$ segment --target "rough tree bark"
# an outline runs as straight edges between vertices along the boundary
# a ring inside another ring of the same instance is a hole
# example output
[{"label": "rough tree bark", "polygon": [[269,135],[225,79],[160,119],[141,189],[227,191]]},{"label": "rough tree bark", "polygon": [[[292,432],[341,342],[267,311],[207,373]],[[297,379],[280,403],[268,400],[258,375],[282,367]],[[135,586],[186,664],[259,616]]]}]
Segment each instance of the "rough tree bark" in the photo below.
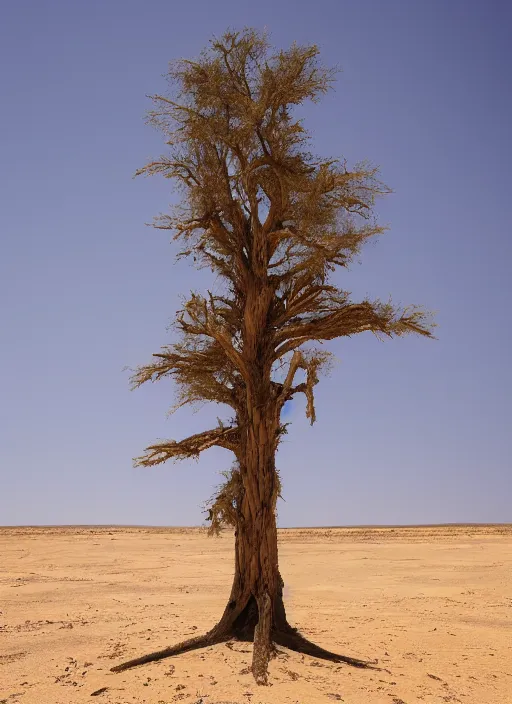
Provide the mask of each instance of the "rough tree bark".
[{"label": "rough tree bark", "polygon": [[360,668],[375,668],[372,663],[328,651],[310,642],[288,623],[283,598],[283,581],[279,571],[276,514],[276,504],[279,484],[275,466],[278,432],[278,405],[270,392],[261,397],[267,399],[267,404],[254,403],[252,398],[248,398],[246,425],[248,431],[242,441],[240,468],[243,488],[235,534],[235,572],[230,597],[220,620],[208,633],[129,661],[112,668],[112,672],[120,672],[133,667],[166,658],[181,653],[235,639],[253,642],[252,672],[258,685],[268,684],[268,664],[277,644],[298,652],[335,662],[341,662]]}]

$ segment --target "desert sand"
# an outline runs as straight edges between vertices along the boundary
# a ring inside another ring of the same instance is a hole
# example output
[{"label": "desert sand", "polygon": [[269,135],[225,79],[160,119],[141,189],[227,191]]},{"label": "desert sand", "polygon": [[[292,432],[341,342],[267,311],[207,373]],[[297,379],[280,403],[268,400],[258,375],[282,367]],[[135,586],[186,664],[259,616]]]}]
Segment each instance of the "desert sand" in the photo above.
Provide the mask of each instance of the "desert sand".
[{"label": "desert sand", "polygon": [[[449,526],[408,528],[297,529],[280,531],[281,571],[287,585],[285,593],[290,621],[321,646],[352,656],[377,660],[382,670],[358,670],[281,650],[270,665],[270,687],[257,687],[248,669],[251,661],[251,645],[233,642],[186,654],[117,674],[108,671],[113,665],[209,629],[222,612],[229,593],[233,562],[233,535],[209,538],[203,529],[119,528],[0,528],[0,702],[12,704],[67,704],[77,702],[219,704],[309,704],[342,701],[348,704],[402,704],[456,702],[467,704],[512,704],[512,526]],[[106,687],[94,700],[90,694]]]}]

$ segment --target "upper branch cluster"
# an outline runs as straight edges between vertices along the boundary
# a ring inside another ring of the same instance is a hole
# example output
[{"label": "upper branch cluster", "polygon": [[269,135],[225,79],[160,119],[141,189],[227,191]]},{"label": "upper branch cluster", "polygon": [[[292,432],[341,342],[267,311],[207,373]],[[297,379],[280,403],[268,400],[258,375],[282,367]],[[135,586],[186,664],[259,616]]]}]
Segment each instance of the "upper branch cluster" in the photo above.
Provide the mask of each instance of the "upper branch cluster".
[{"label": "upper branch cluster", "polygon": [[[367,241],[385,231],[373,218],[374,199],[390,190],[379,181],[377,169],[363,162],[350,170],[343,160],[317,158],[309,152],[309,136],[294,109],[306,100],[316,100],[330,88],[335,73],[319,65],[317,47],[294,45],[286,51],[273,52],[266,36],[250,30],[226,33],[195,61],[179,61],[170,67],[169,78],[173,90],[167,95],[152,95],[153,106],[148,120],[166,136],[167,152],[138,173],[165,175],[181,187],[183,201],[171,214],[158,217],[154,226],[171,230],[184,246],[182,254],[193,257],[199,266],[209,267],[223,283],[223,295],[192,295],[176,319],[181,341],[155,355],[155,361],[134,371],[134,385],[172,375],[179,389],[178,405],[206,400],[226,404],[238,415],[252,381],[255,353],[266,358],[257,361],[269,372],[285,365],[285,383],[273,381],[281,407],[294,393],[305,392],[309,417],[314,420],[313,388],[324,356],[315,352],[291,354],[308,343],[369,331],[386,337],[410,333],[432,336],[432,323],[427,313],[416,307],[401,309],[379,301],[352,302],[348,293],[333,285],[330,275],[338,267],[347,267]],[[174,456],[189,456],[212,444],[225,444],[226,435],[212,435],[204,444],[173,445],[148,448],[150,464]],[[301,368],[307,381],[294,385],[294,375]],[[251,335],[252,357],[247,356],[249,330]],[[249,320],[250,310],[258,312],[258,319]]]}]

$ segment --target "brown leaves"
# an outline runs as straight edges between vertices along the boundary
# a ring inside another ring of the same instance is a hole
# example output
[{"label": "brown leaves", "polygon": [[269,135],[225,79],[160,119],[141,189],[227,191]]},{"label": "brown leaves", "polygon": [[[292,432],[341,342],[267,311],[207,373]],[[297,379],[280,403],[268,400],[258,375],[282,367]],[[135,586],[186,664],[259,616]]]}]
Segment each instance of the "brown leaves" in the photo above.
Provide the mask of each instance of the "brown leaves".
[{"label": "brown leaves", "polygon": [[216,493],[209,501],[207,507],[209,525],[209,534],[218,536],[224,527],[236,527],[238,511],[240,507],[243,494],[243,485],[238,464],[236,464],[228,471],[222,472],[225,481],[222,485],[218,487]]}]

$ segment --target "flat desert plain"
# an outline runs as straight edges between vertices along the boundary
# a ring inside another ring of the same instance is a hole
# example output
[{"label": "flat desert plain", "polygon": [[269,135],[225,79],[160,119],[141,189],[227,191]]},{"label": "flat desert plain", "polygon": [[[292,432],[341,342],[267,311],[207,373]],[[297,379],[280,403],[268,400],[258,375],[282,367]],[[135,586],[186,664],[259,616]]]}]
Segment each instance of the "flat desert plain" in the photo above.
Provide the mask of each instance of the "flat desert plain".
[{"label": "flat desert plain", "polygon": [[90,702],[166,704],[180,701],[186,704],[310,704],[340,701],[349,704],[401,704],[459,702],[466,704],[512,704],[512,526],[444,526],[409,528],[292,529],[280,531],[280,556],[289,620],[321,646],[360,658],[376,659],[381,670],[360,670],[280,650],[270,665],[270,687],[257,687],[250,673],[251,645],[238,642],[219,645],[117,674],[108,671],[115,664],[208,630],[220,615],[228,596],[233,566],[233,535],[209,538],[203,529],[121,528],[116,527],[0,528],[0,702],[12,704],[64,704]]}]

